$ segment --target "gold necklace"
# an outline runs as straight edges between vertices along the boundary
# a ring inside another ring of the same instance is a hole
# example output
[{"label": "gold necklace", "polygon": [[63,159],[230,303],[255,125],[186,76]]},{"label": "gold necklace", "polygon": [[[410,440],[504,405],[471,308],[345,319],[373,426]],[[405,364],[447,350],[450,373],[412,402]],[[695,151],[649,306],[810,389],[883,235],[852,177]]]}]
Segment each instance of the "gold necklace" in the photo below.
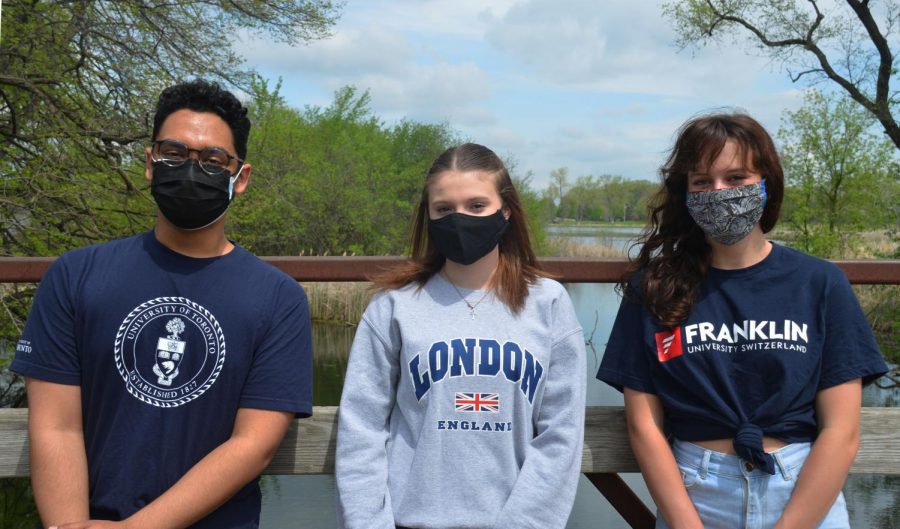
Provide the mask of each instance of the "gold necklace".
[{"label": "gold necklace", "polygon": [[456,292],[460,298],[467,306],[469,308],[471,319],[474,320],[476,315],[475,309],[487,296],[491,292],[488,289],[484,294],[478,301],[473,304],[469,302],[458,288],[445,274],[441,274],[444,278],[453,288]]}]

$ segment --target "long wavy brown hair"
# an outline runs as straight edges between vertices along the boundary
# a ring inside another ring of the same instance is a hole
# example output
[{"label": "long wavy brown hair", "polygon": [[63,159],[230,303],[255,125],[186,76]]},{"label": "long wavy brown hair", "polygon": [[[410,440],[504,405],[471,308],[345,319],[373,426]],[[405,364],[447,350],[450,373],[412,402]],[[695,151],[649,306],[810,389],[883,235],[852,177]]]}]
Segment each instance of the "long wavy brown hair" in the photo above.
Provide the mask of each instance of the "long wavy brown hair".
[{"label": "long wavy brown hair", "polygon": [[647,309],[663,327],[673,328],[687,320],[709,267],[711,249],[702,231],[690,216],[686,204],[688,174],[692,171],[705,171],[722,151],[727,141],[731,140],[737,143],[746,166],[760,173],[765,180],[767,199],[760,223],[763,232],[768,233],[777,223],[784,192],[784,176],[778,153],[770,136],[756,120],[743,113],[716,113],[691,119],[678,130],[676,142],[660,172],[663,179],[662,185],[649,203],[650,220],[637,243],[642,245],[638,256],[632,260],[620,287],[626,296],[635,294],[628,285],[638,273],[642,299]]},{"label": "long wavy brown hair", "polygon": [[481,171],[492,175],[504,208],[509,211],[509,225],[499,243],[499,263],[490,287],[495,293],[514,313],[518,313],[523,307],[528,294],[528,286],[536,282],[539,277],[550,276],[539,268],[531,244],[525,215],[518,195],[507,169],[501,159],[489,148],[473,143],[468,143],[448,149],[435,160],[427,173],[420,200],[412,222],[409,260],[386,272],[371,278],[377,290],[393,290],[415,282],[421,288],[432,276],[440,271],[446,260],[430,239],[428,233],[429,209],[429,184],[443,172],[453,170],[462,172]]}]

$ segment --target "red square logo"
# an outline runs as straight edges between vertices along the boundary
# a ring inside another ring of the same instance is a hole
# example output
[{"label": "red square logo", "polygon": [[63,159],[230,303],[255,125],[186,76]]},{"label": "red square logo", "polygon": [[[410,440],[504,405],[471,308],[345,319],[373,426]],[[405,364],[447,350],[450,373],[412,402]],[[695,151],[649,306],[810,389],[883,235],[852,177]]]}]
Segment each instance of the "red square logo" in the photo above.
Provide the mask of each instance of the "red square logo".
[{"label": "red square logo", "polygon": [[673,331],[666,331],[655,333],[655,339],[657,348],[658,358],[661,363],[666,362],[683,354],[680,327],[676,327]]}]

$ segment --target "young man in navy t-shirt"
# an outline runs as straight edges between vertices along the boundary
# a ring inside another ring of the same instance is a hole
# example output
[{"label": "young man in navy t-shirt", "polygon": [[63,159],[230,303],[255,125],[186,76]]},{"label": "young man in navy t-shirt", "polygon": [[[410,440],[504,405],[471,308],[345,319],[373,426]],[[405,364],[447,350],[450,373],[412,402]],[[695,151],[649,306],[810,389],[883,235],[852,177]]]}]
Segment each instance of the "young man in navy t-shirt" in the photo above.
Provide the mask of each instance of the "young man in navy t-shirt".
[{"label": "young man in navy t-shirt", "polygon": [[259,474],[267,466],[294,416],[311,414],[311,336],[307,298],[294,280],[225,239],[225,212],[233,197],[245,192],[252,168],[244,159],[250,126],[246,108],[230,93],[201,80],[166,88],[157,105],[151,146],[147,148],[146,175],[159,211],[154,231],[66,253],[54,263],[41,282],[11,369],[27,378],[32,480],[35,499],[44,527],[67,529],[101,528],[257,528],[260,508]]}]

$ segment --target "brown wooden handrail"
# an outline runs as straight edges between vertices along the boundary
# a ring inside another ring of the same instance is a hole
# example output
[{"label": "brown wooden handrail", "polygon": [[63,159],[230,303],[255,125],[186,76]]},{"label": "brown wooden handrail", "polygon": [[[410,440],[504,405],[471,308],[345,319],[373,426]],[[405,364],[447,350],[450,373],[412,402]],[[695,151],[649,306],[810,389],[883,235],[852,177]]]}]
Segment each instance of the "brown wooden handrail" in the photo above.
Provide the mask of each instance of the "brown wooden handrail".
[{"label": "brown wooden handrail", "polygon": [[[366,281],[373,274],[400,263],[405,258],[388,256],[327,256],[305,257],[269,256],[262,258],[299,281],[319,282],[324,281]],[[562,258],[553,257],[540,259],[541,265],[563,282],[594,283],[609,283],[618,282],[628,262],[624,259]],[[900,260],[838,260],[832,261],[844,271],[852,284],[900,284]],[[55,258],[51,257],[0,257],[0,283],[15,283],[38,282]]]}]

